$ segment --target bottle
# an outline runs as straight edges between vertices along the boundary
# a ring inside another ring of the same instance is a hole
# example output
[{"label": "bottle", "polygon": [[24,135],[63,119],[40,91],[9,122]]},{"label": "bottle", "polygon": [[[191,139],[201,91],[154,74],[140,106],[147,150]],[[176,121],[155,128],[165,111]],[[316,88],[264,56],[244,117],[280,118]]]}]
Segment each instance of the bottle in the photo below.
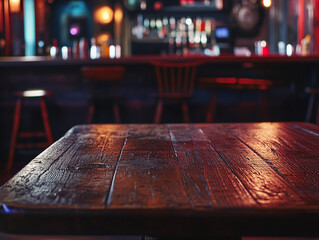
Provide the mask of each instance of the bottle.
[{"label": "bottle", "polygon": [[93,38],[91,38],[90,56],[91,59],[96,59],[100,58],[100,49],[98,45],[97,47],[96,40],[93,36]]},{"label": "bottle", "polygon": [[311,37],[309,34],[305,36],[303,40],[302,38],[301,45],[301,55],[305,56],[306,55],[310,54],[310,47],[311,41]]},{"label": "bottle", "polygon": [[84,38],[84,37],[80,39],[79,46],[79,57],[82,59],[88,58],[88,44],[86,38]]}]

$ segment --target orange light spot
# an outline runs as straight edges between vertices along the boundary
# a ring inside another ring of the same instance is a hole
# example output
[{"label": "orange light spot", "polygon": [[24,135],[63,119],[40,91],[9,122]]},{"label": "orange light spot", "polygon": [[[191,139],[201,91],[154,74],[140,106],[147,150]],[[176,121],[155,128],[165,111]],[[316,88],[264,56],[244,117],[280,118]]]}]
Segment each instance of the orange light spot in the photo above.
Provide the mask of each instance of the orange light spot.
[{"label": "orange light spot", "polygon": [[121,22],[123,18],[123,12],[121,8],[117,8],[115,9],[114,18],[116,22]]},{"label": "orange light spot", "polygon": [[110,7],[106,6],[102,6],[102,7],[97,8],[94,13],[94,20],[98,23],[102,24],[106,24],[110,23],[113,19],[113,11]]},{"label": "orange light spot", "polygon": [[107,44],[107,43],[109,40],[111,36],[109,33],[103,33],[99,35],[96,37],[97,44],[98,43],[100,45],[102,45]]},{"label": "orange light spot", "polygon": [[18,13],[20,10],[20,0],[10,0],[10,11],[13,13]]},{"label": "orange light spot", "polygon": [[266,8],[267,8],[271,7],[272,3],[272,0],[262,0],[262,5]]}]

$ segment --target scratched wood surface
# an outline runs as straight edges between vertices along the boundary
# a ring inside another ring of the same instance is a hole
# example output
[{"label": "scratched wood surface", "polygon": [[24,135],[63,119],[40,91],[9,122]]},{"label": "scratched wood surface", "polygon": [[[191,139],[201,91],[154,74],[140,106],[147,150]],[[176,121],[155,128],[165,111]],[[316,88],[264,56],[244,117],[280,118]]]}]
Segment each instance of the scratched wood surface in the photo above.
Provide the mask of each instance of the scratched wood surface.
[{"label": "scratched wood surface", "polygon": [[123,235],[178,236],[228,237],[241,236],[304,236],[319,237],[319,126],[309,123],[287,123],[187,124],[147,125],[87,125],[75,126],[63,137],[33,160],[13,178],[0,188],[0,232],[31,234],[100,234]]}]

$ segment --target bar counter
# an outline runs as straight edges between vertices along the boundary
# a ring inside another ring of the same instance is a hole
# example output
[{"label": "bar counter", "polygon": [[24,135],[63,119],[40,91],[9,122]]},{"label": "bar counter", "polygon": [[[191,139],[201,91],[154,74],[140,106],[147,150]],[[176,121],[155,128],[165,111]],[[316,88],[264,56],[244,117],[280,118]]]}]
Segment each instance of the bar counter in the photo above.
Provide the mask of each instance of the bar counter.
[{"label": "bar counter", "polygon": [[32,73],[36,75],[44,71],[48,76],[59,72],[63,74],[71,71],[79,77],[80,70],[83,66],[102,65],[124,65],[127,69],[127,76],[132,82],[132,77],[142,79],[149,82],[154,76],[154,71],[150,64],[151,61],[199,61],[203,63],[198,72],[198,77],[239,77],[264,78],[289,83],[293,82],[299,84],[302,82],[301,86],[295,86],[303,90],[303,86],[313,85],[317,85],[317,79],[319,68],[319,55],[295,56],[290,57],[277,55],[261,56],[254,55],[247,57],[243,56],[223,55],[217,57],[203,56],[188,56],[186,57],[174,55],[150,55],[148,56],[129,56],[116,59],[104,58],[92,60],[93,59],[68,59],[64,60],[60,58],[53,59],[49,57],[0,57],[0,62],[1,80],[3,81],[22,72],[28,75]]},{"label": "bar counter", "polygon": [[[319,55],[299,56],[292,56],[290,57],[277,55],[263,56],[252,56],[248,57],[229,55],[222,55],[217,57],[201,56],[189,56],[185,57],[174,55],[151,55],[149,56],[130,56],[117,59],[104,58],[92,60],[93,59],[70,59],[64,60],[60,58],[53,59],[48,57],[0,57],[0,62],[1,82],[8,82],[4,85],[10,85],[11,79],[16,79],[18,75],[23,74],[26,78],[30,76],[33,82],[41,75],[41,81],[55,75],[60,74],[75,75],[77,79],[81,78],[80,71],[83,66],[102,65],[124,65],[127,69],[126,80],[131,82],[138,78],[139,82],[141,88],[154,77],[154,72],[153,68],[150,64],[151,61],[200,61],[202,64],[197,74],[198,77],[241,77],[260,78],[297,84],[296,88],[304,91],[304,86],[313,85],[317,85],[317,79],[319,68]],[[69,82],[72,77],[69,76],[67,80]],[[6,89],[1,89],[2,93]]]},{"label": "bar counter", "polygon": [[287,63],[292,64],[319,64],[319,55],[316,54],[304,56],[285,56],[279,55],[259,56],[255,55],[249,56],[235,56],[231,54],[227,55],[215,56],[210,56],[196,55],[192,56],[164,55],[149,55],[131,56],[123,57],[116,59],[105,58],[95,59],[72,59],[72,58],[64,60],[60,58],[53,58],[42,56],[38,56],[26,57],[22,56],[14,57],[0,57],[0,67],[21,66],[31,66],[35,64],[38,66],[45,66],[52,65],[50,66],[71,65],[110,64],[145,64],[155,60],[172,61],[189,61],[200,60],[206,63],[222,64],[231,63],[266,63],[283,64]]}]

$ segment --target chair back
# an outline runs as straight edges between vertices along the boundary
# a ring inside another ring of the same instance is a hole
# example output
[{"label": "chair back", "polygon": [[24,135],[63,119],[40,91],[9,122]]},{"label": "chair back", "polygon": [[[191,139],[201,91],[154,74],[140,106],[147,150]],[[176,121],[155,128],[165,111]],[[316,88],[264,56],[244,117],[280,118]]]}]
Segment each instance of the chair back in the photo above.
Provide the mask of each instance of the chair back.
[{"label": "chair back", "polygon": [[159,94],[159,98],[189,98],[193,96],[194,85],[196,74],[197,68],[202,62],[170,62],[152,61],[151,63],[155,68],[156,77],[158,86]]}]

